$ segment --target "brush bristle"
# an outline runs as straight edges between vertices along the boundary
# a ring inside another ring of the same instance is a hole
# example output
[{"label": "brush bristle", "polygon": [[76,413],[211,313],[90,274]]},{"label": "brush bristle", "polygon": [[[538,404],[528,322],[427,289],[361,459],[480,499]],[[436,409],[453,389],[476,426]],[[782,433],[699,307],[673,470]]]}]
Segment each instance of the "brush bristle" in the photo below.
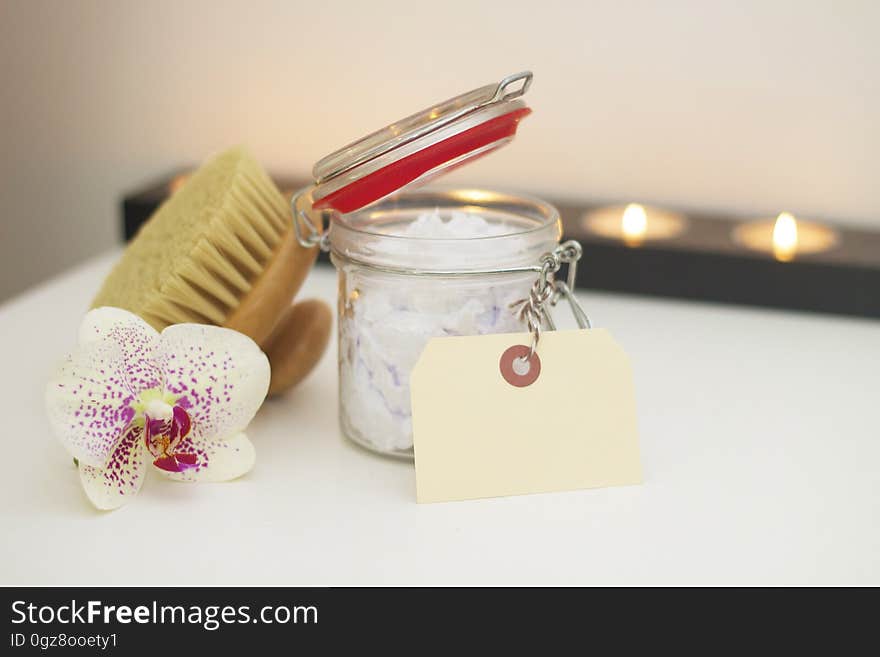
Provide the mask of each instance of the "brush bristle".
[{"label": "brush bristle", "polygon": [[158,330],[175,323],[189,322],[223,324],[270,260],[277,246],[291,225],[290,210],[283,196],[262,168],[244,149],[234,148],[219,155],[199,168],[184,185],[163,204],[136,235],[96,296],[92,306],[117,306],[137,313]]}]

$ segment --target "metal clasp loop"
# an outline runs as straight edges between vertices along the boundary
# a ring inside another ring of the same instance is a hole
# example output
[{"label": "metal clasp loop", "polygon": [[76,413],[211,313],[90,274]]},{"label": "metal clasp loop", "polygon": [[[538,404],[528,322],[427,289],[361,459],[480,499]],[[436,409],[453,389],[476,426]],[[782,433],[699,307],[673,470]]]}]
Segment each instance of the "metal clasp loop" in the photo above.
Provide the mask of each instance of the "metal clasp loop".
[{"label": "metal clasp loop", "polygon": [[[489,102],[493,103],[495,102],[512,100],[524,95],[530,86],[533,78],[532,72],[528,71],[524,71],[507,76],[500,81],[493,97]],[[519,87],[514,87],[519,82],[523,82]],[[509,91],[507,90],[512,87],[514,88]]]},{"label": "metal clasp loop", "polygon": [[[293,226],[298,243],[305,248],[311,248],[317,245],[324,251],[329,251],[330,248],[328,234],[323,228],[323,220],[320,228],[316,226],[309,215],[308,209],[312,206],[307,196],[313,187],[306,187],[295,193],[291,200],[292,218]],[[304,229],[309,231],[305,234]]]}]

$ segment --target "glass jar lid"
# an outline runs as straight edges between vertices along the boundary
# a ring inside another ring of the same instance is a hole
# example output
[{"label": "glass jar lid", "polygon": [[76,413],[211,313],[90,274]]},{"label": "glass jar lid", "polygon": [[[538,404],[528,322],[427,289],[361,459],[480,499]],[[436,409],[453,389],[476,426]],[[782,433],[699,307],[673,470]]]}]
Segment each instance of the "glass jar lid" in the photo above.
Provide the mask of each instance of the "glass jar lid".
[{"label": "glass jar lid", "polygon": [[315,183],[312,196],[315,209],[332,209],[342,213],[358,210],[410,184],[427,180],[508,143],[515,134],[519,121],[531,112],[521,98],[531,84],[532,72],[521,72],[507,77],[497,83],[475,89],[405,118],[350,144],[320,160],[313,168]]}]

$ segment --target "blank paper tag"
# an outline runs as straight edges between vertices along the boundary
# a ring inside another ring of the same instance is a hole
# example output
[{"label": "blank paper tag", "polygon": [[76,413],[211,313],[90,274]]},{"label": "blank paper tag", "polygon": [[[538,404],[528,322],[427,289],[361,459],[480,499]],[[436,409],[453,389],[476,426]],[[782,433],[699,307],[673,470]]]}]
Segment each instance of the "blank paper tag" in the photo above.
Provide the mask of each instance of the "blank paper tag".
[{"label": "blank paper tag", "polygon": [[529,345],[529,333],[435,338],[429,342],[412,372],[411,387],[418,503],[424,503],[633,484],[642,482],[633,383],[628,357],[605,329],[542,332],[538,352],[540,368],[537,378],[528,384],[529,373],[508,374],[517,385],[512,385],[502,375],[502,355],[513,345]]}]

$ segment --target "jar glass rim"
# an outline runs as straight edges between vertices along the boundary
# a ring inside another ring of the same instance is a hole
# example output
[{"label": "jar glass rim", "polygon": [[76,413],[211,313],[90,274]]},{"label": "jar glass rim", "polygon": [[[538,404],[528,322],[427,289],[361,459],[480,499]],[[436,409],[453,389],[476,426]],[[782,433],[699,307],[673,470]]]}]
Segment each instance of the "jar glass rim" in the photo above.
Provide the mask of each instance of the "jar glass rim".
[{"label": "jar glass rim", "polygon": [[[333,255],[341,259],[381,268],[413,272],[469,272],[537,266],[542,255],[552,250],[558,243],[562,233],[558,210],[549,203],[530,196],[478,189],[452,189],[424,188],[419,190],[399,192],[362,210],[344,215],[333,213],[330,220],[329,241]],[[476,215],[495,225],[503,224],[508,229],[502,234],[477,234],[471,237],[438,237],[412,236],[378,228],[376,224],[403,226],[427,213],[439,212],[441,216],[451,210]]]},{"label": "jar glass rim", "polygon": [[[559,222],[560,216],[556,207],[534,196],[473,188],[454,188],[433,187],[412,191],[407,191],[392,195],[358,211],[346,214],[332,213],[331,225],[369,237],[393,240],[422,241],[436,243],[446,242],[450,244],[489,242],[514,237],[522,237],[542,230]],[[461,201],[463,210],[473,207],[476,215],[481,209],[489,209],[478,204],[493,201],[505,201],[522,207],[529,206],[543,215],[540,219],[534,215],[530,217],[535,224],[522,230],[513,230],[506,233],[472,237],[440,238],[404,235],[372,229],[370,222],[363,222],[364,228],[354,224],[357,218],[366,214],[376,214],[382,205],[392,203],[402,198],[413,201],[428,197],[444,197],[449,200]]]}]

